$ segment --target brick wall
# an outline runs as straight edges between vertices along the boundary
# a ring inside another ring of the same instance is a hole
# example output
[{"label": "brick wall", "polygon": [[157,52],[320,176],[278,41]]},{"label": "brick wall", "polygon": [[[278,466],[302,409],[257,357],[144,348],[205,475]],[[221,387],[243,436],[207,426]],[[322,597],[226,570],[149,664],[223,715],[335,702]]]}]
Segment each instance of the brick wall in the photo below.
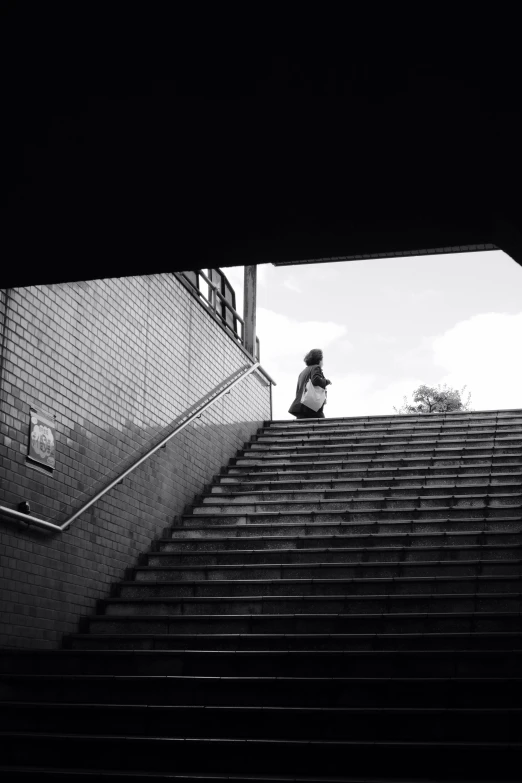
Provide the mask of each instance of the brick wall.
[{"label": "brick wall", "polygon": [[[173,275],[154,275],[79,283],[11,289],[0,298],[0,329],[6,309],[1,385],[0,504],[16,509],[20,500],[30,501],[32,514],[59,524],[127,466],[172,425],[173,420],[215,388],[234,371],[250,364],[243,351]],[[94,610],[96,600],[107,595],[109,588],[168,525],[173,523],[203,488],[270,415],[270,387],[264,379],[253,373],[178,435],[61,534],[41,533],[0,518],[1,647],[59,647],[63,634],[76,631],[79,618]],[[56,417],[56,467],[52,476],[26,464],[31,405]]]}]

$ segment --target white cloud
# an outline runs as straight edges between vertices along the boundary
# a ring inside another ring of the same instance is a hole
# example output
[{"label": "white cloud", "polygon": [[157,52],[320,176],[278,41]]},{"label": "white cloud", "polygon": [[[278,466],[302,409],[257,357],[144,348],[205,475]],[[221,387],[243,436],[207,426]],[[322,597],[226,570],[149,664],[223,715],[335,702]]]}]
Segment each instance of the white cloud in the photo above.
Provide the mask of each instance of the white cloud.
[{"label": "white cloud", "polygon": [[285,280],[283,284],[286,288],[290,290],[298,293],[302,293],[302,289],[296,284],[295,279],[290,277]]},{"label": "white cloud", "polygon": [[336,277],[339,273],[339,262],[330,263],[326,262],[324,263],[320,263],[303,266],[298,268],[307,274],[308,278],[313,281],[319,281],[321,282],[329,280]]},{"label": "white cloud", "polygon": [[378,344],[388,345],[392,345],[397,343],[397,337],[392,335],[387,335],[379,333],[369,338],[374,342]]},{"label": "white cloud", "polygon": [[273,276],[273,272],[277,269],[271,264],[261,264],[257,266],[257,280],[258,284],[264,287],[268,285],[269,281]]},{"label": "white cloud", "polygon": [[[334,351],[335,359],[337,363],[342,359],[345,355],[353,353],[355,349],[353,344],[350,340],[346,339],[341,339],[336,341]],[[330,360],[327,364],[331,365]]]},{"label": "white cloud", "polygon": [[311,349],[315,347],[325,349],[348,332],[346,326],[329,321],[316,321],[312,320],[302,321],[259,307],[257,311],[257,332],[261,341],[262,356],[269,357],[271,363],[278,363],[281,358],[302,358]]},{"label": "white cloud", "polygon": [[445,374],[440,381],[459,389],[466,385],[472,396],[472,407],[476,409],[517,408],[522,407],[522,364],[520,360],[522,344],[522,314],[484,313],[460,322],[433,341],[434,362],[445,370]]},{"label": "white cloud", "polygon": [[426,289],[422,290],[409,291],[406,293],[410,301],[428,304],[429,302],[433,302],[433,300],[440,299],[444,294],[443,292],[432,289]]}]

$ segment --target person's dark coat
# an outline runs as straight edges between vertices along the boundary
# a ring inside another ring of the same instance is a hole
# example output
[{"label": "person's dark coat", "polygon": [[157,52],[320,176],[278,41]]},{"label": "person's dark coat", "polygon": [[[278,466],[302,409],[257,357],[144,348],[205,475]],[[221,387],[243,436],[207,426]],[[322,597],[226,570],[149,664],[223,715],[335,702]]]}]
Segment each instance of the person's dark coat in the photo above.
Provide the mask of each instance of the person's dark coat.
[{"label": "person's dark coat", "polygon": [[314,411],[301,403],[301,399],[303,394],[306,383],[310,378],[313,385],[318,386],[322,388],[326,388],[327,382],[320,366],[318,364],[307,366],[300,374],[297,382],[296,397],[289,409],[289,413],[295,416],[307,418],[324,418],[323,410],[324,404],[318,411]]}]

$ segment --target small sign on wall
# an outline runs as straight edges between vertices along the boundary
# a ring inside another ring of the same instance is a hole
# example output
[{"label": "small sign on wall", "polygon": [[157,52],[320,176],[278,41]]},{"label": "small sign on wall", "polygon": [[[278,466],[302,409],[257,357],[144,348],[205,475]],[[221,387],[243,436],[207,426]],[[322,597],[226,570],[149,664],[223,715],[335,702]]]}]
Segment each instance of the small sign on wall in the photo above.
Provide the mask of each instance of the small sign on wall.
[{"label": "small sign on wall", "polygon": [[54,470],[55,464],[55,421],[52,416],[43,413],[34,408],[31,408],[30,415],[30,420],[29,441],[27,458],[28,462],[36,464],[43,467],[48,471]]}]

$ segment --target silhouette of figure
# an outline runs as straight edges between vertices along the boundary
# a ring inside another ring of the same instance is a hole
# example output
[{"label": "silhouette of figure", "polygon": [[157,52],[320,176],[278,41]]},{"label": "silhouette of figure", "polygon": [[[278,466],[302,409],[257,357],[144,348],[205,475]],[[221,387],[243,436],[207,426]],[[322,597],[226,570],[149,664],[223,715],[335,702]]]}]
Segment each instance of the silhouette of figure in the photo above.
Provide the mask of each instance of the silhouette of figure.
[{"label": "silhouette of figure", "polygon": [[319,418],[325,418],[323,409],[326,401],[326,392],[325,399],[319,410],[315,410],[302,403],[303,394],[308,380],[310,380],[313,387],[324,389],[332,382],[325,378],[322,371],[323,363],[323,352],[319,349],[312,349],[304,358],[306,367],[300,374],[298,378],[295,399],[289,409],[289,413],[293,415],[298,419]]}]

